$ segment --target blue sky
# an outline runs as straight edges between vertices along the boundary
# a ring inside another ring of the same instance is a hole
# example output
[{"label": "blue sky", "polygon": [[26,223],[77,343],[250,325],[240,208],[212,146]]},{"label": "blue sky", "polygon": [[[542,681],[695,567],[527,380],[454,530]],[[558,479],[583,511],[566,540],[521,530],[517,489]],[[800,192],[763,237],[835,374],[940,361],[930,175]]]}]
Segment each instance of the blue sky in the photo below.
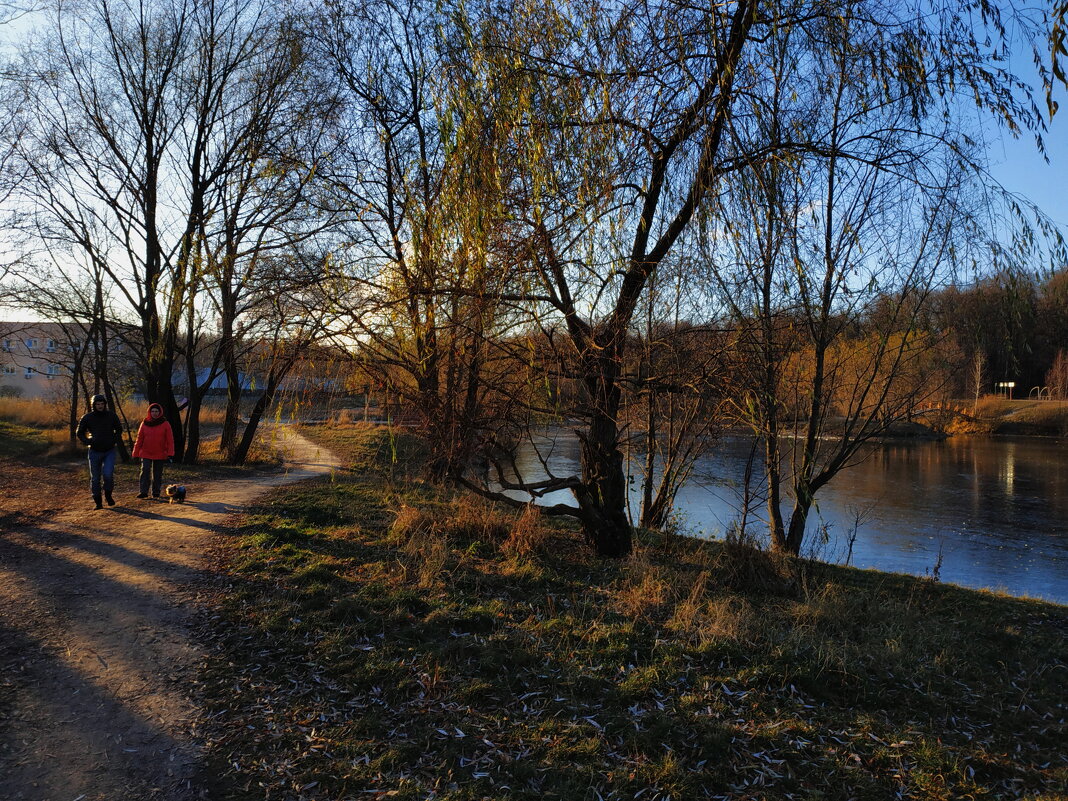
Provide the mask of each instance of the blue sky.
[{"label": "blue sky", "polygon": [[1068,229],[1068,98],[1063,88],[1056,97],[1061,102],[1061,109],[1054,118],[1044,139],[1049,159],[1048,165],[1035,148],[1033,135],[1025,134],[1015,141],[1006,133],[1001,136],[1001,140],[992,143],[988,152],[991,164],[989,173],[1007,189],[1032,201],[1056,222]]}]

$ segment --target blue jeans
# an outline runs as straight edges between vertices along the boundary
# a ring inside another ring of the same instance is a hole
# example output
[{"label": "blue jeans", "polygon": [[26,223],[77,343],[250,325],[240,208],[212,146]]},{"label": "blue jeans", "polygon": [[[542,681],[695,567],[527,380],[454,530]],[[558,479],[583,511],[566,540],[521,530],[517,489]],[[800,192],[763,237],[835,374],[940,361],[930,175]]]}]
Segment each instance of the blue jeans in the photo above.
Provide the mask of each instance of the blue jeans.
[{"label": "blue jeans", "polygon": [[114,484],[113,480],[117,449],[113,448],[107,451],[96,451],[89,449],[88,458],[90,473],[91,492],[94,497],[99,497],[101,493],[101,482],[103,486],[103,491],[108,493],[112,491]]}]

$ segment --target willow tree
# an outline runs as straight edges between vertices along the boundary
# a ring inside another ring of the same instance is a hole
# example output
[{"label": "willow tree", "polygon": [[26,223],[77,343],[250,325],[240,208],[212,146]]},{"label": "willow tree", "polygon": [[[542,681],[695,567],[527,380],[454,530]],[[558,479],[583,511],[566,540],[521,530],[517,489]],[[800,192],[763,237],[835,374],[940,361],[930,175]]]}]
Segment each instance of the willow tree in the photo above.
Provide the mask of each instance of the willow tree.
[{"label": "willow tree", "polygon": [[[958,2],[934,10],[902,0],[860,0],[844,3],[743,1],[702,5],[665,0],[636,0],[610,5],[584,0],[562,3],[524,0],[469,13],[472,57],[499,93],[498,124],[508,127],[510,139],[501,156],[513,165],[508,200],[527,252],[521,266],[531,315],[556,319],[573,346],[583,391],[571,413],[580,420],[581,472],[556,483],[574,493],[573,513],[598,554],[618,558],[631,550],[620,414],[625,379],[623,371],[639,304],[658,268],[691,242],[694,220],[742,169],[797,153],[830,151],[827,130],[784,125],[779,140],[737,135],[741,124],[776,110],[766,100],[776,90],[774,50],[786,36],[794,64],[813,71],[831,36],[841,39],[841,47],[874,47],[856,67],[907,90],[915,125],[924,126],[952,107],[943,99],[962,91],[1011,126],[1041,124],[1026,88],[998,65],[1007,39],[997,7],[988,2]],[[1038,24],[1021,18],[1019,32],[1034,39]]]},{"label": "willow tree", "polygon": [[316,22],[312,32],[320,62],[333,78],[340,104],[337,119],[337,145],[323,176],[329,180],[331,209],[342,219],[335,253],[352,282],[343,303],[350,311],[347,327],[360,344],[357,354],[362,372],[389,394],[399,398],[426,437],[433,451],[431,474],[438,479],[457,477],[475,449],[493,381],[483,379],[500,365],[492,344],[502,325],[499,288],[504,277],[493,252],[499,211],[493,200],[499,167],[479,87],[457,75],[468,56],[450,49],[450,16],[439,4],[425,0],[332,4]]}]

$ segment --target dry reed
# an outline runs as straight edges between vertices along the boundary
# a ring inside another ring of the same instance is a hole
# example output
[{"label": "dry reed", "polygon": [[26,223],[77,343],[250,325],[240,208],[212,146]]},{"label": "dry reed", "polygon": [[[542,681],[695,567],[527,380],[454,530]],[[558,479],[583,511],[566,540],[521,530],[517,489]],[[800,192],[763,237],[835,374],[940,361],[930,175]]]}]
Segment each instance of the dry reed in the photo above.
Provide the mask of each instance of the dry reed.
[{"label": "dry reed", "polygon": [[44,427],[56,427],[63,426],[67,423],[69,411],[67,405],[58,401],[50,401],[39,399],[27,399],[0,397],[0,418],[24,425]]}]

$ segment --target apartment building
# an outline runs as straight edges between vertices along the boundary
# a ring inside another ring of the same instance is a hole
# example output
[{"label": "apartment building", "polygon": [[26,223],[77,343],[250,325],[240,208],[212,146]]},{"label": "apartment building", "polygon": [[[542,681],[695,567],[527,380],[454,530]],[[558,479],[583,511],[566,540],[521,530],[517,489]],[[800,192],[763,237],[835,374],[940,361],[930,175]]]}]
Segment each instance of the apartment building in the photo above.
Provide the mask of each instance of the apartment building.
[{"label": "apartment building", "polygon": [[71,342],[62,325],[54,323],[20,322],[0,322],[0,395],[32,399],[50,399],[69,395],[71,375],[71,353],[78,343]]}]

